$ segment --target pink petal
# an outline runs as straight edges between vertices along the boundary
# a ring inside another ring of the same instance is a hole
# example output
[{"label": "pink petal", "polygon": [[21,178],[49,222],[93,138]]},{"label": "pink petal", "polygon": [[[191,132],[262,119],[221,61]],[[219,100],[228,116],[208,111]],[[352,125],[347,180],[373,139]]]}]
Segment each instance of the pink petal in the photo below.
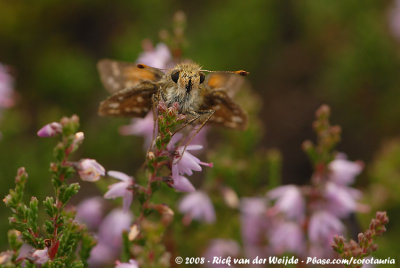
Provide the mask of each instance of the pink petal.
[{"label": "pink petal", "polygon": [[128,182],[133,180],[133,178],[122,172],[116,171],[108,171],[107,174],[112,177],[123,181]]},{"label": "pink petal", "polygon": [[132,202],[133,196],[133,195],[132,191],[127,190],[126,192],[125,190],[125,193],[123,197],[123,209],[125,212],[129,211],[130,206]]},{"label": "pink petal", "polygon": [[173,178],[174,183],[173,181],[172,187],[179,191],[186,192],[194,192],[195,190],[194,186],[192,184],[186,177],[179,175],[178,175]]},{"label": "pink petal", "polygon": [[118,182],[120,183],[116,183],[110,186],[108,191],[104,194],[104,197],[107,199],[114,199],[118,197],[123,197],[127,189],[130,185],[125,182]]}]

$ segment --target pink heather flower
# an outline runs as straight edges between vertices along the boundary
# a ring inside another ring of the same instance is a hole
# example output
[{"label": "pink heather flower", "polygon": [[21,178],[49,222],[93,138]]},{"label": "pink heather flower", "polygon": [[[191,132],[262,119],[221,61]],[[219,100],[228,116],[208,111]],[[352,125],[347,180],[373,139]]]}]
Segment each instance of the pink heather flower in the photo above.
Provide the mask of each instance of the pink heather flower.
[{"label": "pink heather flower", "polygon": [[273,227],[268,230],[268,234],[269,244],[273,253],[277,255],[281,255],[285,253],[294,253],[298,255],[302,255],[304,253],[306,244],[304,237],[303,232],[299,224],[292,222],[284,222],[278,221]]},{"label": "pink heather flower", "polygon": [[255,197],[251,198],[242,198],[240,202],[240,210],[241,216],[240,215],[241,224],[241,228],[244,244],[259,244],[260,240],[263,236],[266,226],[266,214],[267,208],[265,200],[262,198],[258,198]]},{"label": "pink heather flower", "polygon": [[[208,131],[207,127],[204,127],[196,134],[197,129],[195,129],[188,134],[184,139],[182,142],[181,139],[183,138],[183,134],[179,133],[175,134],[171,139],[170,143],[168,144],[167,148],[170,152],[176,149],[176,145],[179,141],[181,144],[185,144],[190,140],[188,139],[193,139],[190,141],[190,145],[201,146],[203,146],[201,148],[197,148],[193,150],[194,152],[192,153],[195,153],[202,150],[207,143],[206,136]],[[195,135],[194,137],[192,136]]]},{"label": "pink heather flower", "polygon": [[48,253],[48,249],[46,248],[45,248],[41,250],[35,250],[32,255],[36,264],[40,264],[41,265],[46,263],[49,259]]},{"label": "pink heather flower", "polygon": [[258,198],[255,197],[251,198],[242,198],[240,202],[240,213],[241,231],[245,254],[249,258],[254,258],[257,256],[265,256],[266,254],[264,247],[265,245],[265,233],[269,224],[267,221],[267,211],[266,200],[263,198]]},{"label": "pink heather flower", "polygon": [[99,225],[101,222],[103,215],[103,199],[99,197],[94,197],[83,200],[77,207],[76,210],[77,211],[76,216],[76,220],[87,225],[89,229],[96,229]]},{"label": "pink heather flower", "polygon": [[292,185],[288,185],[282,186],[276,188],[272,190],[267,193],[267,197],[272,200],[276,200],[274,207],[275,208],[283,213],[290,219],[295,219],[300,220],[304,217],[305,209],[305,203],[304,198],[298,186]]},{"label": "pink heather flower", "polygon": [[[172,166],[172,175],[173,183],[170,185],[174,188],[179,191],[188,192],[192,192],[196,190],[191,183],[184,175],[192,175],[193,171],[202,171],[201,165],[212,167],[212,163],[206,163],[201,161],[196,157],[189,153],[189,150],[198,150],[202,149],[202,145],[188,145],[183,153],[184,146],[180,146],[176,151],[178,153],[175,157]],[[173,151],[176,143],[182,138],[182,134],[178,133],[179,134],[174,135],[171,140],[167,147],[168,151]],[[183,156],[180,158],[181,154]]]},{"label": "pink heather flower", "polygon": [[149,50],[144,52],[140,54],[137,60],[137,63],[140,63],[145,64],[149,66],[162,69],[168,67],[169,63],[172,61],[172,57],[168,47],[164,44],[160,43],[156,45],[155,50],[154,48],[150,48]]},{"label": "pink heather flower", "polygon": [[143,118],[138,118],[132,119],[131,124],[120,127],[119,131],[121,135],[134,135],[143,136],[145,140],[144,145],[146,149],[150,146],[152,141],[154,124],[153,115],[152,111],[151,111]]},{"label": "pink heather flower", "polygon": [[201,161],[196,157],[192,155],[189,151],[194,150],[199,150],[203,148],[203,146],[201,145],[188,145],[183,153],[184,147],[185,146],[181,146],[177,149],[178,155],[175,157],[172,169],[173,174],[187,175],[191,176],[193,174],[193,170],[196,171],[200,171],[202,170],[201,165],[206,166],[212,167],[212,163],[206,163]]},{"label": "pink heather flower", "polygon": [[85,181],[94,182],[99,180],[101,176],[105,176],[105,171],[104,167],[99,164],[96,160],[92,159],[83,159],[81,160],[80,160],[77,166],[79,175],[81,179]]},{"label": "pink heather flower", "polygon": [[353,162],[345,159],[339,158],[338,157],[329,164],[329,168],[331,172],[330,177],[330,179],[336,183],[343,185],[348,185],[353,183],[355,179],[356,176],[360,174],[363,168],[362,164],[358,162]]},{"label": "pink heather flower", "polygon": [[[191,144],[199,144],[203,146],[203,148],[207,146],[207,138],[208,128],[209,127],[205,126],[195,135],[190,143]],[[194,129],[191,133],[190,135],[194,135],[196,130],[198,129]]]},{"label": "pink heather flower", "polygon": [[103,265],[111,263],[117,257],[118,253],[115,249],[107,245],[108,244],[104,241],[102,242],[98,242],[95,247],[92,248],[89,259],[88,258],[89,267],[103,267]]},{"label": "pink heather flower", "polygon": [[33,247],[28,244],[26,244],[24,243],[21,247],[19,251],[19,255],[18,255],[17,259],[23,259],[27,258],[34,249]]},{"label": "pink heather flower", "polygon": [[180,202],[179,205],[179,211],[187,215],[192,219],[195,219],[200,221],[204,221],[210,223],[214,222],[216,219],[215,211],[212,203],[207,194],[206,193],[199,191],[187,194]]},{"label": "pink heather flower", "polygon": [[[229,256],[233,258],[234,257],[238,257],[240,253],[240,248],[239,244],[235,241],[234,240],[222,239],[215,239],[211,241],[209,246],[207,250],[204,255],[208,260],[213,260],[214,257],[227,257]],[[217,264],[207,263],[206,261],[206,266],[209,267],[226,267],[226,264]]]},{"label": "pink heather flower", "polygon": [[104,265],[104,263],[111,263],[119,254],[122,247],[122,231],[129,231],[133,218],[132,214],[129,212],[125,212],[120,209],[114,209],[106,216],[100,225],[97,238],[98,242],[96,246],[92,249],[89,260],[89,264],[94,266],[97,265]]},{"label": "pink heather flower", "polygon": [[133,193],[131,189],[130,189],[134,183],[133,178],[121,172],[117,171],[110,171],[109,170],[108,175],[122,181],[109,186],[109,190],[103,195],[107,199],[114,199],[118,197],[122,197],[123,199],[123,210],[125,211],[129,211],[129,208],[132,202],[133,197]]},{"label": "pink heather flower", "polygon": [[342,235],[344,230],[344,226],[340,220],[335,216],[329,212],[321,210],[313,213],[310,219],[308,227],[308,233],[310,241],[314,244],[318,244],[323,246],[326,245],[330,245],[332,241],[334,235]]},{"label": "pink heather flower", "polygon": [[0,65],[0,108],[9,108],[14,105],[13,92],[13,86],[14,82],[13,78],[8,72],[5,66],[1,64]]},{"label": "pink heather flower", "polygon": [[129,263],[121,263],[120,261],[116,261],[116,265],[115,268],[139,268],[138,264],[135,260],[131,259],[130,258]]},{"label": "pink heather flower", "polygon": [[[151,110],[144,118],[138,118],[132,119],[131,123],[127,125],[120,127],[119,131],[121,135],[132,135],[143,136],[144,140],[144,148],[147,149],[151,144],[153,136],[153,130],[154,126],[153,113]],[[207,130],[205,126],[196,136],[192,139],[191,144],[206,144],[206,138]],[[172,138],[168,146],[169,151],[175,149],[175,144],[184,136],[180,133],[176,133]],[[189,136],[192,137],[193,131]],[[157,131],[156,131],[155,135],[157,135]],[[157,124],[155,128],[157,129]],[[201,149],[195,149],[200,150]]]},{"label": "pink heather flower", "polygon": [[361,198],[361,192],[353,188],[343,185],[338,185],[332,182],[327,182],[325,186],[325,190],[324,194],[327,200],[326,209],[333,214],[341,218],[346,217],[351,213],[357,211],[359,206],[357,200]]},{"label": "pink heather flower", "polygon": [[169,185],[178,191],[183,192],[195,192],[196,190],[195,188],[189,180],[184,176],[178,174],[174,174],[174,172],[172,176],[173,180],[173,181],[171,185]]},{"label": "pink heather flower", "polygon": [[40,129],[37,133],[38,136],[41,137],[52,137],[61,133],[62,133],[62,126],[61,124],[56,122],[52,122],[52,123],[47,124]]}]

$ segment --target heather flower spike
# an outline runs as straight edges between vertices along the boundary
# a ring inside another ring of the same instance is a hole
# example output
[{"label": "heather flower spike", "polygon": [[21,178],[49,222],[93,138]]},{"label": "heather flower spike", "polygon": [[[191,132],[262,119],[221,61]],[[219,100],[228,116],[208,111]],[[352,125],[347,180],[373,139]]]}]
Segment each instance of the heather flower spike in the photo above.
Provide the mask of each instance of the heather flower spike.
[{"label": "heather flower spike", "polygon": [[[83,133],[78,131],[79,119],[76,115],[69,118],[65,117],[59,121],[51,123],[39,130],[38,135],[42,137],[60,136],[60,140],[54,148],[54,159],[50,166],[50,180],[54,190],[54,194],[40,201],[43,206],[39,206],[39,199],[33,196],[27,204],[24,203],[24,192],[25,186],[28,182],[28,174],[24,168],[19,168],[15,181],[16,185],[3,200],[11,210],[10,224],[15,231],[9,233],[9,241],[14,253],[13,258],[7,263],[7,267],[17,267],[21,265],[26,267],[33,263],[45,267],[51,260],[53,267],[63,267],[66,259],[68,267],[80,267],[85,266],[90,252],[95,243],[94,239],[88,232],[86,227],[74,219],[74,214],[69,211],[71,198],[77,194],[80,188],[79,183],[69,181],[78,174],[85,180],[94,181],[104,174],[104,168],[93,159],[84,159],[77,163],[70,161],[70,157],[83,141]],[[76,254],[78,244],[80,254]],[[42,220],[38,221],[40,215]]]},{"label": "heather flower spike", "polygon": [[[365,232],[358,234],[358,240],[357,242],[353,240],[348,241],[342,236],[336,235],[333,240],[332,246],[333,250],[339,254],[341,258],[346,259],[361,259],[370,256],[372,252],[376,251],[378,247],[374,242],[375,239],[386,231],[385,225],[389,223],[389,219],[386,212],[377,211],[375,218],[371,220],[369,227]],[[360,266],[352,264],[347,267],[353,267],[355,268]]]}]

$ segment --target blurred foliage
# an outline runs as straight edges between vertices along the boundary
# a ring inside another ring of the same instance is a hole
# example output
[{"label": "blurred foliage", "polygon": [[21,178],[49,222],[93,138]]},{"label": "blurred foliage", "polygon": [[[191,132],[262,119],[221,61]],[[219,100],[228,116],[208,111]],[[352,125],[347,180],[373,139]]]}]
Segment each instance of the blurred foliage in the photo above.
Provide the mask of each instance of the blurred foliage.
[{"label": "blurred foliage", "polygon": [[[378,201],[388,208],[391,221],[381,255],[399,250],[399,245],[389,238],[400,231],[394,229],[399,220],[391,216],[399,213],[399,199],[394,190],[399,188],[398,171],[400,155],[398,142],[382,143],[382,141],[398,136],[400,129],[400,77],[397,73],[400,66],[399,50],[400,44],[391,34],[387,16],[394,1],[353,0],[327,1],[289,1],[255,0],[248,2],[239,0],[197,1],[172,0],[116,1],[75,0],[71,1],[41,0],[30,3],[20,0],[11,1],[3,0],[0,4],[0,62],[12,66],[16,79],[18,105],[3,113],[1,124],[2,138],[0,142],[0,177],[2,184],[0,195],[4,196],[12,185],[15,170],[24,164],[32,178],[44,178],[27,187],[30,194],[43,198],[50,190],[46,168],[51,157],[51,142],[38,139],[34,134],[44,124],[75,113],[80,116],[86,139],[80,154],[96,159],[108,169],[134,174],[144,158],[141,139],[134,137],[121,137],[116,130],[128,120],[97,117],[97,105],[107,94],[97,77],[96,64],[100,58],[107,57],[134,62],[141,49],[141,41],[147,37],[157,42],[159,29],[170,27],[173,13],[181,8],[187,15],[187,45],[183,54],[209,69],[245,69],[251,73],[249,79],[259,97],[259,123],[255,119],[247,132],[235,133],[219,132],[211,144],[229,159],[223,172],[229,172],[229,167],[241,168],[241,159],[251,155],[251,174],[238,170],[226,175],[239,196],[262,194],[268,186],[267,174],[277,173],[264,168],[266,163],[275,157],[268,149],[277,148],[282,152],[282,182],[306,183],[311,175],[311,168],[301,148],[302,141],[313,137],[311,125],[315,109],[323,102],[331,105],[334,123],[342,126],[343,132],[340,150],[346,152],[350,158],[363,160],[369,168],[357,184],[366,190],[370,178],[372,194],[367,202],[377,202],[375,196],[387,197],[388,201]],[[4,249],[7,223],[4,206],[0,206],[0,245]],[[209,227],[194,224],[193,228],[200,230],[192,239],[196,242]],[[89,185],[81,191],[89,196],[98,192]],[[228,136],[230,143],[218,145],[220,136]],[[229,232],[230,227],[213,231],[221,236]],[[225,219],[232,216],[232,211],[225,210],[219,219]],[[185,243],[178,249],[193,255]],[[260,187],[257,193],[251,191],[253,183]],[[211,172],[218,174],[222,169],[216,166]],[[367,224],[367,218],[361,218],[363,223]]]}]

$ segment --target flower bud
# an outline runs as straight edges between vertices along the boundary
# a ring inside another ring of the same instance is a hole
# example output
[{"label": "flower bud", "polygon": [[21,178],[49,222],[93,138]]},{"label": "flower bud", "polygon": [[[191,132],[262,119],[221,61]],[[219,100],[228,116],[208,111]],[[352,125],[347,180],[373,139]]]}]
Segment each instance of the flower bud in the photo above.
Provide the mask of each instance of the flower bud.
[{"label": "flower bud", "polygon": [[138,236],[140,232],[139,228],[137,224],[133,224],[130,229],[128,236],[129,241],[133,241]]},{"label": "flower bud", "polygon": [[84,133],[82,132],[77,132],[76,134],[75,132],[74,139],[72,145],[72,149],[75,150],[81,145],[84,139]]},{"label": "flower bud", "polygon": [[92,182],[97,181],[101,178],[100,177],[105,175],[105,171],[104,167],[99,164],[96,160],[92,159],[82,159],[78,164],[78,172],[82,180]]},{"label": "flower bud", "polygon": [[35,260],[33,261],[37,264],[42,264],[46,263],[49,259],[48,253],[48,249],[46,248],[44,249],[38,250],[38,249],[33,252],[32,255],[33,256]]},{"label": "flower bud", "polygon": [[37,133],[38,136],[41,137],[52,137],[62,132],[62,126],[61,124],[56,122],[52,122],[42,127]]}]

